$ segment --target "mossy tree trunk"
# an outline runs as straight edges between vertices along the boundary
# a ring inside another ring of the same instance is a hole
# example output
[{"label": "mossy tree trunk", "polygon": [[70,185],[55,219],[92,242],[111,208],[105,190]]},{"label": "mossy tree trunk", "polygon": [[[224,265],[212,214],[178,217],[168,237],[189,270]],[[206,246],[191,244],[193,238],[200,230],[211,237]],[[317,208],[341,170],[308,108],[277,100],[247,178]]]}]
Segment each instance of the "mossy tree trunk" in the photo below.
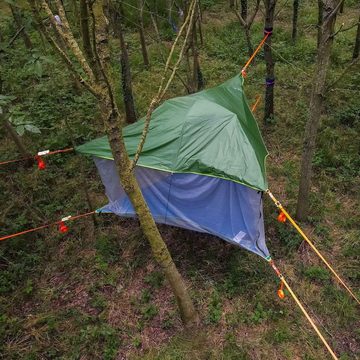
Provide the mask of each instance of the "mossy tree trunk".
[{"label": "mossy tree trunk", "polygon": [[312,162],[315,150],[317,132],[320,124],[326,82],[326,78],[330,62],[330,59],[336,15],[339,7],[337,0],[322,0],[321,7],[323,12],[322,17],[323,21],[320,30],[319,46],[317,52],[317,56],[310,98],[309,115],[306,125],[305,130],[300,175],[300,181],[296,214],[297,220],[302,221],[306,219],[309,208],[309,197],[312,173]]},{"label": "mossy tree trunk", "polygon": [[[266,77],[265,98],[264,121],[265,124],[269,124],[274,115],[274,83],[275,79],[274,70],[275,65],[271,49],[272,37],[271,35],[267,37],[264,47],[264,55],[266,66]],[[264,0],[265,8],[265,28],[268,31],[272,31],[274,22],[274,16],[275,10],[276,0]]]},{"label": "mossy tree trunk", "polygon": [[[122,187],[128,196],[136,212],[142,229],[150,244],[154,257],[163,270],[167,279],[173,290],[180,312],[183,322],[187,325],[192,325],[198,323],[198,316],[190,297],[186,285],[176,267],[164,241],[163,240],[143,196],[134,174],[131,162],[126,151],[124,140],[122,136],[122,127],[124,123],[123,119],[117,107],[114,97],[114,90],[106,74],[105,68],[100,60],[108,56],[97,52],[97,47],[94,48],[96,58],[102,73],[101,79],[96,79],[92,72],[88,72],[88,79],[82,78],[69,58],[56,43],[51,35],[42,23],[40,14],[36,5],[38,2],[52,20],[53,15],[45,0],[29,0],[35,17],[39,26],[42,30],[50,43],[61,57],[69,69],[77,75],[84,87],[90,91],[98,101],[102,117]],[[64,21],[61,28],[55,24],[57,30],[63,38],[69,49],[73,53],[84,70],[89,66],[85,64],[86,61],[66,21]],[[60,0],[56,0],[57,8],[61,13],[62,6]],[[95,20],[95,16],[90,6],[91,17]]]}]

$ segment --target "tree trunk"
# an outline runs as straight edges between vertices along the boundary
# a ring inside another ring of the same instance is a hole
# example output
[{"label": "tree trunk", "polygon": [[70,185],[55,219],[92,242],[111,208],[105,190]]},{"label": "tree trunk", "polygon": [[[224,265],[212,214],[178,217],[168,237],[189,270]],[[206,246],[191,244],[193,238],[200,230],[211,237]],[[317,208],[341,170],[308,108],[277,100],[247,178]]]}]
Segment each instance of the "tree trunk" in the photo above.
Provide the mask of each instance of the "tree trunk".
[{"label": "tree trunk", "polygon": [[341,15],[344,11],[344,8],[345,0],[343,0],[341,4],[340,3],[339,13],[341,13]]},{"label": "tree trunk", "polygon": [[[4,127],[8,133],[10,137],[14,142],[18,150],[22,157],[30,157],[31,155],[26,149],[26,148],[21,138],[17,133],[10,122],[5,118],[2,120]],[[0,118],[4,116],[0,115]]]},{"label": "tree trunk", "polygon": [[248,9],[248,4],[247,0],[241,0],[240,5],[241,3],[241,15],[243,19],[247,19]]},{"label": "tree trunk", "polygon": [[[272,41],[272,37],[271,35],[267,37],[264,47],[264,56],[266,64],[266,79],[265,98],[264,121],[265,124],[268,124],[274,115],[274,83],[275,79],[274,72],[274,61],[272,55],[271,45]],[[265,27],[266,31],[272,31],[273,28],[276,0],[265,0]]]},{"label": "tree trunk", "polygon": [[[251,39],[250,30],[248,26],[247,25],[244,29],[245,30],[245,34],[248,50],[248,54],[250,58],[253,53],[253,48]],[[252,61],[255,62],[255,59]]]},{"label": "tree trunk", "polygon": [[326,81],[326,77],[330,61],[330,57],[333,40],[332,36],[336,19],[336,10],[337,0],[320,0],[323,2],[322,7],[323,11],[322,18],[324,21],[321,27],[319,47],[317,53],[316,66],[313,79],[312,86],[309,109],[309,115],[305,129],[303,149],[300,176],[300,181],[297,206],[296,215],[297,220],[302,221],[306,219],[309,206],[309,196],[312,172],[312,162],[315,148],[317,132],[319,127],[324,95]]},{"label": "tree trunk", "polygon": [[292,40],[293,44],[295,44],[297,36],[297,30],[298,14],[299,4],[299,0],[294,0],[293,3],[293,11],[292,28]]},{"label": "tree trunk", "polygon": [[323,0],[318,0],[318,21],[317,25],[318,29],[317,36],[317,47],[319,47],[321,34],[321,28],[323,21]]},{"label": "tree trunk", "polygon": [[360,43],[360,15],[359,18],[359,23],[358,23],[356,36],[354,48],[353,55],[353,59],[355,59],[359,57]]},{"label": "tree trunk", "polygon": [[204,86],[204,82],[202,72],[200,67],[199,56],[197,36],[196,25],[197,20],[196,18],[196,14],[195,14],[193,27],[192,28],[192,42],[193,64],[193,81],[194,87],[197,91],[202,90]]},{"label": "tree trunk", "polygon": [[198,15],[199,13],[198,20],[198,28],[200,40],[200,44],[203,45],[204,41],[203,43],[203,39],[202,22],[202,11],[201,6],[199,1],[198,4]]},{"label": "tree trunk", "polygon": [[192,325],[198,322],[198,316],[187,290],[187,288],[161,236],[134,175],[130,169],[130,160],[127,154],[123,137],[121,136],[122,130],[119,126],[121,123],[121,117],[115,105],[111,100],[111,96],[107,95],[102,98],[104,99],[100,102],[101,112],[103,114],[104,124],[106,128],[110,145],[122,186],[129,198],[135,210],[139,220],[141,228],[149,242],[154,256],[156,260],[161,267],[174,292],[183,322],[187,325]]},{"label": "tree trunk", "polygon": [[118,27],[118,32],[120,43],[121,52],[120,56],[121,72],[121,78],[123,94],[124,106],[125,104],[126,119],[128,123],[133,123],[137,120],[133,95],[130,65],[128,53],[123,31],[123,10],[121,5],[120,7],[120,21]]},{"label": "tree trunk", "polygon": [[143,12],[144,5],[144,1],[142,0],[140,0],[139,3],[140,12],[139,17],[139,34],[142,52],[143,59],[144,65],[145,67],[149,67],[150,63],[149,64],[149,59],[147,50],[144,32]]},{"label": "tree trunk", "polygon": [[[20,31],[21,27],[22,29],[24,25],[23,24],[22,17],[20,11],[12,5],[9,4],[14,20],[16,24],[17,29]],[[25,46],[28,49],[32,49],[32,43],[30,38],[25,29],[21,30],[21,35],[23,39]]]},{"label": "tree trunk", "polygon": [[[240,25],[244,28],[246,41],[247,42],[248,52],[249,57],[251,57],[253,53],[253,48],[251,39],[250,30],[260,6],[260,0],[257,0],[255,8],[253,14],[248,14],[248,11],[246,10],[247,17],[243,18],[243,6],[240,13],[236,10],[234,8],[234,12],[236,16],[239,21]],[[247,2],[245,1],[246,2],[246,6],[247,6]],[[254,63],[254,58],[253,61]]]},{"label": "tree trunk", "polygon": [[[33,12],[36,18],[38,25],[46,35],[48,41],[61,57],[69,69],[81,79],[82,85],[92,93],[98,101],[101,115],[108,137],[114,160],[122,186],[129,198],[134,208],[139,220],[142,229],[149,242],[155,258],[164,271],[165,275],[171,286],[175,295],[179,308],[182,319],[186,325],[192,325],[198,322],[198,317],[185,284],[174,263],[165,243],[162,238],[158,230],[154,220],[142,194],[132,169],[131,163],[125,147],[124,139],[122,135],[122,128],[123,122],[115,101],[114,90],[108,78],[102,60],[107,58],[107,50],[104,48],[105,54],[98,53],[103,47],[94,47],[95,54],[100,66],[102,77],[97,80],[90,71],[86,80],[82,76],[73,65],[70,59],[61,49],[48,32],[48,30],[42,23],[42,19],[36,5],[35,0],[29,0]],[[83,71],[89,68],[85,58],[78,49],[79,47],[73,35],[70,31],[68,24],[65,21],[63,25],[66,32],[58,32],[67,43],[73,54],[79,59],[79,63]],[[41,5],[48,14],[51,20],[54,16],[45,0],[41,0]],[[94,23],[96,18],[91,5],[89,8]],[[60,0],[56,1],[57,6],[62,12]],[[103,38],[102,33],[99,38]]]},{"label": "tree trunk", "polygon": [[94,72],[95,64],[95,60],[91,45],[91,40],[89,28],[89,18],[87,2],[86,0],[80,0],[80,23],[82,39],[83,47],[85,55],[90,64]]}]

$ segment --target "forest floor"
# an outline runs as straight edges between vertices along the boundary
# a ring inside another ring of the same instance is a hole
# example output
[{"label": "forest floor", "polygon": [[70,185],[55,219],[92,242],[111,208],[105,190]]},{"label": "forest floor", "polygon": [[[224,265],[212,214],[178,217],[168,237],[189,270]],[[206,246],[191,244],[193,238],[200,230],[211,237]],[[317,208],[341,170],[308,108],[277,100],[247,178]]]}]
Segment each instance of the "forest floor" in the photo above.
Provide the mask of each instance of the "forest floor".
[{"label": "forest floor", "polygon": [[[195,334],[184,329],[171,291],[155,262],[136,221],[107,215],[71,222],[69,234],[61,235],[55,228],[0,243],[0,359],[198,359],[328,359],[329,355],[289,295],[282,301],[277,296],[278,281],[268,264],[260,257],[210,236],[164,226],[159,227],[188,286],[203,322]],[[350,63],[356,27],[337,34],[332,53],[328,84],[335,83],[326,93],[324,114],[317,142],[309,222],[303,225],[306,231],[329,260],[360,295],[360,231],[359,227],[360,155],[360,74],[358,64],[342,74]],[[13,116],[41,128],[41,134],[24,133],[23,138],[32,154],[41,149],[59,149],[82,143],[104,133],[94,101],[90,95],[77,89],[61,63],[42,43],[37,33],[32,30],[31,35],[36,46],[32,51],[26,50],[20,37],[0,55],[4,94],[17,96],[11,109]],[[295,210],[304,127],[306,120],[315,59],[317,10],[314,1],[301,2],[297,45],[291,45],[291,3],[280,1],[273,37],[273,49],[276,60],[275,117],[270,125],[263,126],[261,103],[255,115],[270,154],[267,160],[268,181],[273,192],[293,214]],[[84,179],[95,208],[107,203],[103,188],[92,161],[71,153],[48,158],[46,171],[15,165],[0,169],[0,236],[90,210],[83,191]],[[281,224],[276,221],[277,212],[272,202],[265,197],[264,206],[267,241],[269,251],[341,360],[360,358],[360,320],[358,306],[336,282],[288,223]],[[243,30],[225,1],[205,0],[203,25],[204,43],[200,48],[200,62],[207,88],[236,75],[248,58]],[[137,34],[129,21],[127,37],[131,60],[136,105],[139,115],[144,114],[151,98],[157,89],[162,67],[159,46],[149,37],[151,69],[144,69]],[[261,53],[248,71],[245,87],[250,104],[264,91],[265,66]],[[358,21],[359,4],[349,0],[337,22],[346,28]],[[0,127],[0,160],[18,157],[16,148]],[[1,8],[0,28],[7,42],[16,31],[9,14]],[[113,40],[112,74],[120,89],[117,40]],[[252,29],[254,45],[262,39],[262,16],[260,11]],[[181,81],[175,81],[167,97],[185,94]],[[173,36],[164,24],[163,35]]]}]

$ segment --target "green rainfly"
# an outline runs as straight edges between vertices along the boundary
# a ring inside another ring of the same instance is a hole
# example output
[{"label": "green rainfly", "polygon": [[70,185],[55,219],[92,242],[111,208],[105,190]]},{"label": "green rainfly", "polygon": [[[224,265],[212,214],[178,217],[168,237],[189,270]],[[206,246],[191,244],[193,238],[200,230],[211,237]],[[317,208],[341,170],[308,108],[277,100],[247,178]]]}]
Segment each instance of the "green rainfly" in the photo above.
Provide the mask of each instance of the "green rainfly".
[{"label": "green rainfly", "polygon": [[[166,101],[153,112],[148,133],[144,147],[137,165],[174,173],[191,173],[220,178],[240,183],[255,189],[263,191],[267,189],[265,160],[268,153],[264,144],[255,119],[248,105],[243,88],[243,78],[238,75],[218,86],[191,95],[174,98]],[[86,143],[76,148],[77,152],[102,158],[113,159],[108,139],[104,136]],[[126,126],[123,130],[126,147],[130,158],[134,157],[144,126],[144,117],[136,123]]]}]

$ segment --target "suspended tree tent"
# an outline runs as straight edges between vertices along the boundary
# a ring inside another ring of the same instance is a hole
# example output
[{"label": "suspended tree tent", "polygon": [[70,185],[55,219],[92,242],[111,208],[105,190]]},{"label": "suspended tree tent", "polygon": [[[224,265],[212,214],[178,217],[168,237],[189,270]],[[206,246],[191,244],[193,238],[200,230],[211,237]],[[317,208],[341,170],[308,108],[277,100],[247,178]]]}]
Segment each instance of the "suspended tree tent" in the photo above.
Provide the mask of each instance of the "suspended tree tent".
[{"label": "suspended tree tent", "polygon": [[[190,95],[171,99],[166,101],[154,111],[145,144],[135,170],[136,176],[146,201],[156,222],[215,235],[229,242],[243,247],[265,258],[269,256],[265,241],[262,202],[262,192],[267,189],[265,169],[265,159],[268,154],[243,90],[243,77],[237,76],[218,86]],[[121,216],[135,217],[135,211],[121,186],[107,137],[101,137],[76,148],[79,153],[92,155],[105,188],[109,203],[98,211],[102,212],[111,212]],[[134,157],[144,126],[144,119],[124,128],[124,138],[129,157]]]}]

